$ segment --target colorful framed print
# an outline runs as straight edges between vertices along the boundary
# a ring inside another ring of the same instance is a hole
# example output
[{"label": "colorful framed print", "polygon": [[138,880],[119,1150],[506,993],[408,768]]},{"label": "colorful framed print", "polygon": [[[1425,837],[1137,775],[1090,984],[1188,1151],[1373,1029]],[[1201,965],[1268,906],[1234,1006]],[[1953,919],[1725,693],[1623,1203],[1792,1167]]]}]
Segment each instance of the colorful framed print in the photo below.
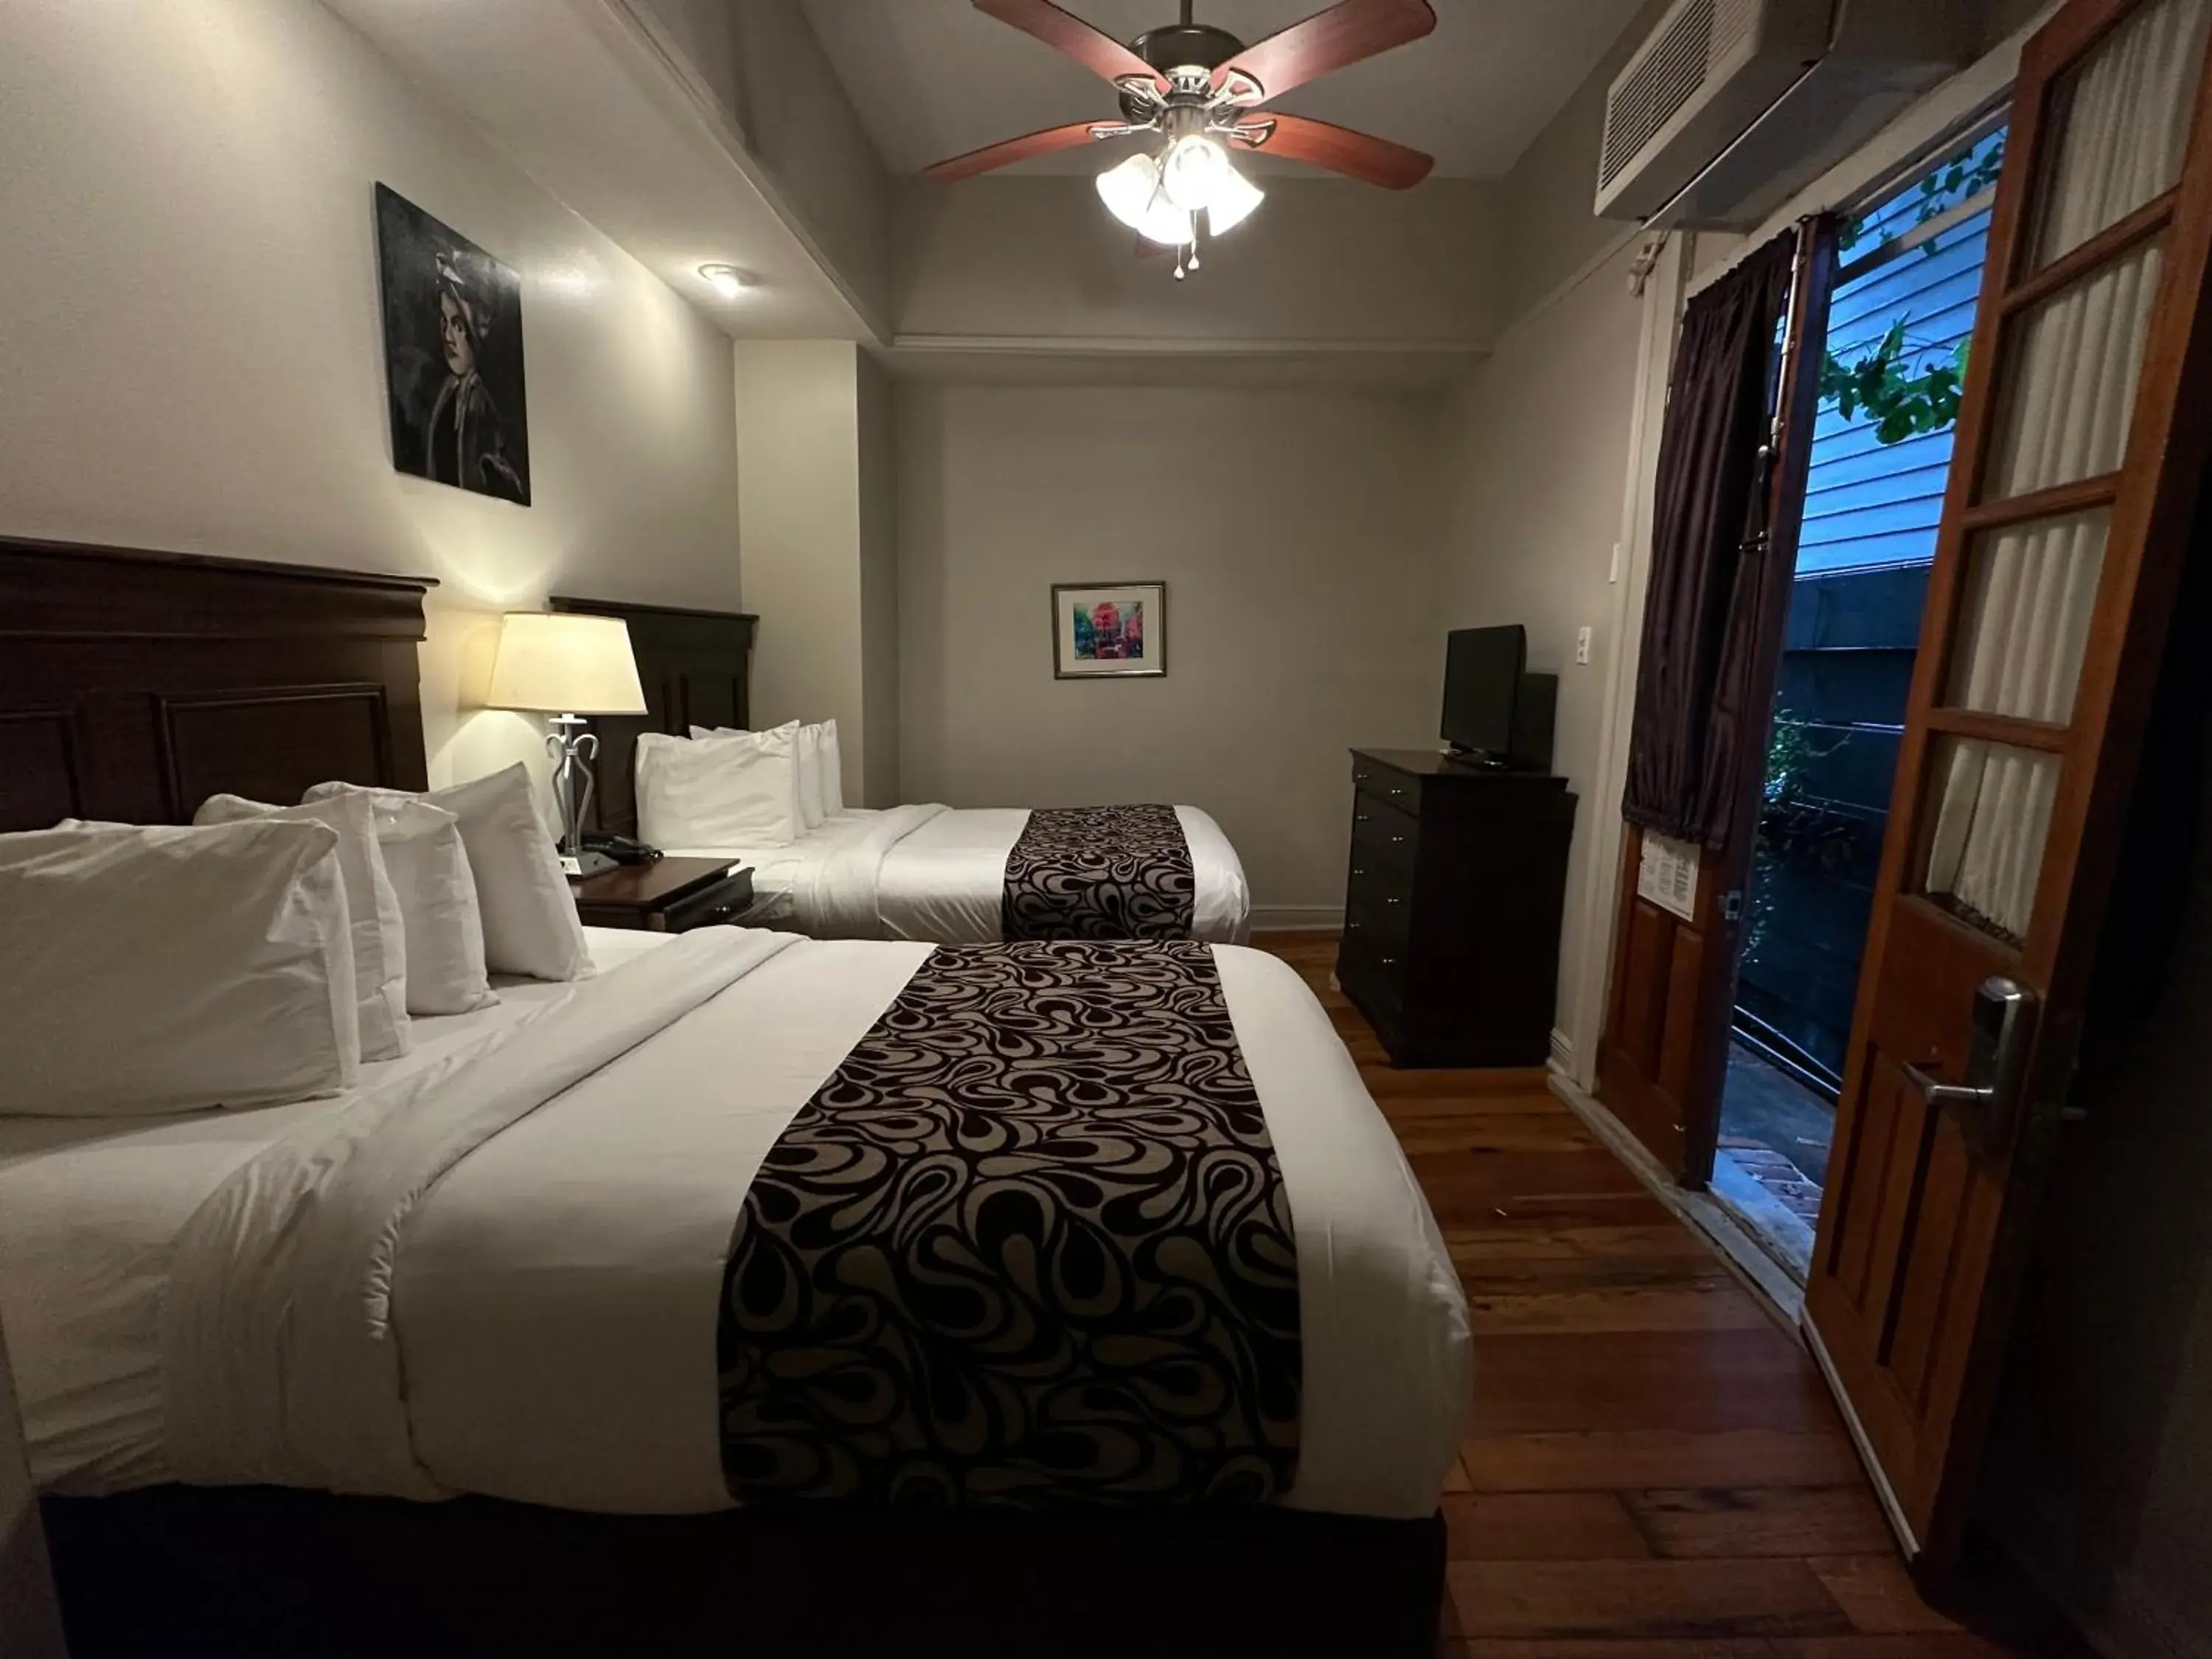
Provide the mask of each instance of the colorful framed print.
[{"label": "colorful framed print", "polygon": [[1155,677],[1165,674],[1165,583],[1057,584],[1051,588],[1056,678]]}]

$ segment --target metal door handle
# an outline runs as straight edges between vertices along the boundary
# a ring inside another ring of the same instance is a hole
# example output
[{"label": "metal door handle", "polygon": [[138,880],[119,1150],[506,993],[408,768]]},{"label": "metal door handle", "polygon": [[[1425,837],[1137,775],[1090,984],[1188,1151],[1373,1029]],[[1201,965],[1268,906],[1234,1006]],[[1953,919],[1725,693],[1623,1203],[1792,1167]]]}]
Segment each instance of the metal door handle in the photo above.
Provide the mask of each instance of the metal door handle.
[{"label": "metal door handle", "polygon": [[1971,1147],[1986,1153],[2003,1147],[2021,1109],[2037,1020],[2038,1004],[2033,993],[2011,978],[1995,975],[1978,987],[1964,1082],[1954,1083],[1937,1079],[1915,1064],[1904,1063],[1903,1074],[1929,1107],[1953,1113]]}]

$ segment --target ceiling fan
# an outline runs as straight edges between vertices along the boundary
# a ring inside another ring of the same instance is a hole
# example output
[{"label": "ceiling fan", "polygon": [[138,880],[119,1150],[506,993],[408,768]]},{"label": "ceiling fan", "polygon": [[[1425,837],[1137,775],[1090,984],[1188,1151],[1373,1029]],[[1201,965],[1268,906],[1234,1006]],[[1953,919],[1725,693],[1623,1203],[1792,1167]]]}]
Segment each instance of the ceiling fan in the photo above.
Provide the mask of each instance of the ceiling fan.
[{"label": "ceiling fan", "polygon": [[1035,156],[1104,140],[1159,133],[1168,141],[1158,154],[1134,154],[1098,176],[1097,189],[1109,210],[1149,242],[1177,251],[1176,279],[1199,265],[1199,236],[1220,234],[1249,216],[1264,194],[1231,165],[1231,149],[1294,159],[1391,189],[1410,188],[1431,172],[1432,157],[1402,145],[1320,121],[1259,106],[1319,76],[1425,36],[1437,23],[1429,0],[1346,0],[1249,46],[1224,29],[1194,22],[1192,0],[1182,0],[1180,21],[1151,30],[1125,46],[1048,0],[972,0],[978,9],[1053,46],[1111,82],[1119,91],[1122,118],[1073,122],[1002,142],[938,162],[922,174],[935,182],[956,182]]}]

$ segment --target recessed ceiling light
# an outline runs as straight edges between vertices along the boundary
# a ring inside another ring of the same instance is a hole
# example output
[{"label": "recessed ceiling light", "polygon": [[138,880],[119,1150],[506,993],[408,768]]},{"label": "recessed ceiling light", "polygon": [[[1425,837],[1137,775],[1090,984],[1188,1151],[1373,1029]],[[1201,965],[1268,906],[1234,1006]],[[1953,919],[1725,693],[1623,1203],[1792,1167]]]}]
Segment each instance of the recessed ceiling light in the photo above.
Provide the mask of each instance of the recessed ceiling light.
[{"label": "recessed ceiling light", "polygon": [[755,273],[727,264],[709,264],[699,266],[699,274],[724,299],[737,299],[746,290],[759,285],[760,280]]}]

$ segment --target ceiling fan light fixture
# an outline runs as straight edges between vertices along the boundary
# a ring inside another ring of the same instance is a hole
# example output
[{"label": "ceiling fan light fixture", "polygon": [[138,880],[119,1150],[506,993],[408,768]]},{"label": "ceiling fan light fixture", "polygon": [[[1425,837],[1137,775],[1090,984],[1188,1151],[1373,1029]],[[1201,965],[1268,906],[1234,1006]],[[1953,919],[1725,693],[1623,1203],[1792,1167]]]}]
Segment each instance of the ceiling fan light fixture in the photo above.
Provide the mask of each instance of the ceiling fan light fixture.
[{"label": "ceiling fan light fixture", "polygon": [[1160,167],[1152,156],[1142,153],[1132,155],[1097,177],[1098,196],[1117,220],[1146,239],[1169,247],[1191,242],[1194,234],[1192,214],[1171,204],[1160,187]]},{"label": "ceiling fan light fixture", "polygon": [[1169,200],[1176,207],[1192,214],[1210,207],[1226,178],[1234,174],[1225,149],[1216,140],[1200,132],[1178,138],[1169,148],[1160,165],[1161,185]]},{"label": "ceiling fan light fixture", "polygon": [[1243,222],[1265,200],[1265,192],[1232,167],[1225,167],[1222,182],[1217,185],[1206,209],[1208,234],[1218,236]]}]

